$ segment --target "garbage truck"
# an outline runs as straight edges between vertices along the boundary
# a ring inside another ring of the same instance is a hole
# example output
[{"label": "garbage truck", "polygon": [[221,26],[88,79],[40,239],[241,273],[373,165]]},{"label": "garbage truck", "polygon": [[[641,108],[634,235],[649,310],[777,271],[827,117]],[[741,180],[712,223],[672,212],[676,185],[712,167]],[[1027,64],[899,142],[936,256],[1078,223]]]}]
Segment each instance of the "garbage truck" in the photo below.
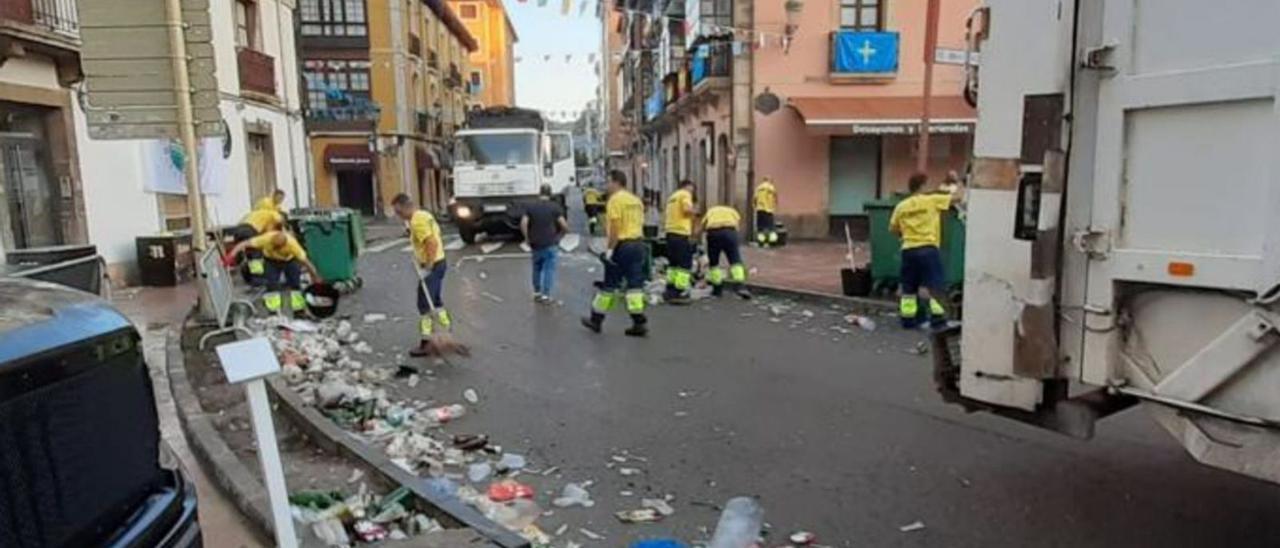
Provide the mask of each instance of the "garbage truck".
[{"label": "garbage truck", "polygon": [[478,234],[518,233],[523,203],[536,197],[542,184],[550,185],[555,198],[564,206],[566,190],[575,183],[575,165],[571,132],[550,131],[543,115],[536,110],[504,107],[488,107],[468,112],[465,128],[456,133],[453,174],[454,194],[450,204],[450,213],[464,242],[473,244]]},{"label": "garbage truck", "polygon": [[1080,438],[1091,438],[1099,420],[1126,410],[1143,408],[1194,457],[1204,464],[1273,482],[1280,481],[1280,153],[1280,32],[1280,1],[1238,0],[1207,5],[1197,0],[985,0],[968,18],[968,49],[981,64],[966,65],[965,94],[979,109],[970,179],[962,327],[934,334],[934,380],[947,401]]}]

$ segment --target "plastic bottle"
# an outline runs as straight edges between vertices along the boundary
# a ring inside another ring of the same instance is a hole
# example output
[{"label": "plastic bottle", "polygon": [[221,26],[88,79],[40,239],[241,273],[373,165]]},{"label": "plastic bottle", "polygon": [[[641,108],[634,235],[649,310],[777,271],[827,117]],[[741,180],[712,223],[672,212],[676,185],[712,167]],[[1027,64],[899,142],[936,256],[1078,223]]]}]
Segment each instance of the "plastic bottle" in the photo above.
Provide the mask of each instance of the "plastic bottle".
[{"label": "plastic bottle", "polygon": [[444,406],[431,409],[427,412],[428,416],[437,423],[443,424],[459,418],[465,415],[466,411],[465,406],[458,404]]},{"label": "plastic bottle", "polygon": [[755,499],[747,497],[738,497],[728,501],[718,523],[712,539],[707,548],[751,548],[757,546],[760,532],[763,522],[763,509]]}]

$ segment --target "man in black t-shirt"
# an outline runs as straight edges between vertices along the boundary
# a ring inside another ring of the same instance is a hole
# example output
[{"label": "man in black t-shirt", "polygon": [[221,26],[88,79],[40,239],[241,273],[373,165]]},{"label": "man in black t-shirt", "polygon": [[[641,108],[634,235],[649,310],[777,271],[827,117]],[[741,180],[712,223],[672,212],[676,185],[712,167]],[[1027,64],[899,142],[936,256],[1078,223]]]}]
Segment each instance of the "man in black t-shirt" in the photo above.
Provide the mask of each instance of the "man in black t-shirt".
[{"label": "man in black t-shirt", "polygon": [[532,251],[532,278],[535,302],[546,304],[552,302],[551,295],[554,286],[559,240],[569,229],[563,209],[551,199],[552,191],[550,185],[541,185],[539,199],[526,206],[521,222],[521,229]]}]

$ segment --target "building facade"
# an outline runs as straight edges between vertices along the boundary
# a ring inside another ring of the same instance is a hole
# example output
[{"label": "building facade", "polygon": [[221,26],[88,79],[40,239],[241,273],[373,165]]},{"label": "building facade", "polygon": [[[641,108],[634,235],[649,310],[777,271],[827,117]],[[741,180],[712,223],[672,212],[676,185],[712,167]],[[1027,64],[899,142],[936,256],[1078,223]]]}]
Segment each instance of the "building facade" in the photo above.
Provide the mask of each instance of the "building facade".
[{"label": "building facade", "polygon": [[[753,97],[772,92],[784,107],[771,114],[755,113],[753,122],[754,170],[757,178],[772,177],[779,188],[779,219],[798,237],[842,236],[846,221],[858,233],[866,226],[866,203],[905,190],[908,177],[916,170],[918,130],[923,108],[926,2],[899,0],[844,0],[828,3],[806,2],[801,12],[788,14],[783,3],[755,2],[756,29],[784,29],[793,24],[788,47],[764,47],[754,53]],[[934,121],[927,166],[934,181],[951,169],[963,171],[971,150],[976,111],[962,99],[964,66],[939,64],[935,68],[932,117]],[[938,44],[953,51],[964,51],[964,19],[977,4],[976,0],[941,2]]]},{"label": "building facade", "polygon": [[[847,223],[857,235],[866,232],[868,203],[903,191],[917,164],[917,135],[923,108],[925,2],[894,0],[840,0],[833,2],[755,2],[751,0],[642,0],[616,3],[618,23],[610,27],[611,69],[605,83],[621,89],[616,116],[610,119],[610,147],[617,167],[625,167],[638,178],[656,207],[684,178],[693,181],[703,204],[730,203],[747,213],[751,191],[765,176],[773,179],[780,193],[778,216],[795,238],[820,238],[842,234]],[[964,71],[962,62],[936,65],[928,171],[937,180],[951,170],[963,171],[970,153],[976,112],[962,98]],[[942,2],[938,56],[949,63],[963,57],[964,21],[977,1]]]},{"label": "building facade", "polygon": [[448,173],[453,132],[465,122],[466,108],[475,100],[467,86],[468,56],[477,49],[477,43],[445,0],[417,0],[384,2],[300,0],[300,39],[303,51],[307,127],[315,177],[316,202],[320,205],[349,207],[370,215],[386,215],[390,199],[400,193],[408,193],[429,209],[443,210],[450,194]]},{"label": "building facade", "polygon": [[469,57],[470,68],[465,76],[468,85],[474,94],[474,106],[515,106],[515,62],[514,47],[518,39],[517,33],[501,0],[448,0],[450,4],[479,46]]},{"label": "building facade", "polygon": [[74,0],[8,0],[0,3],[0,256],[6,250],[87,242],[88,238],[83,190],[80,175],[73,116],[75,97],[69,86],[80,79],[80,40]]}]

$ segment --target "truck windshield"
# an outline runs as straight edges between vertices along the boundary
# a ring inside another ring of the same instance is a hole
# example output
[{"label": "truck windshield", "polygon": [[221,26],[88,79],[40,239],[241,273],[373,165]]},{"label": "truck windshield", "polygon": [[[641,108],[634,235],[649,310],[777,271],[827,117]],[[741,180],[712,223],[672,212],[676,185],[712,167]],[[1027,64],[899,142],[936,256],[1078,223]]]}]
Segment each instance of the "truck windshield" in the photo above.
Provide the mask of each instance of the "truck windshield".
[{"label": "truck windshield", "polygon": [[457,162],[472,163],[480,165],[505,165],[534,164],[537,140],[535,134],[474,134],[459,137],[457,149]]}]

